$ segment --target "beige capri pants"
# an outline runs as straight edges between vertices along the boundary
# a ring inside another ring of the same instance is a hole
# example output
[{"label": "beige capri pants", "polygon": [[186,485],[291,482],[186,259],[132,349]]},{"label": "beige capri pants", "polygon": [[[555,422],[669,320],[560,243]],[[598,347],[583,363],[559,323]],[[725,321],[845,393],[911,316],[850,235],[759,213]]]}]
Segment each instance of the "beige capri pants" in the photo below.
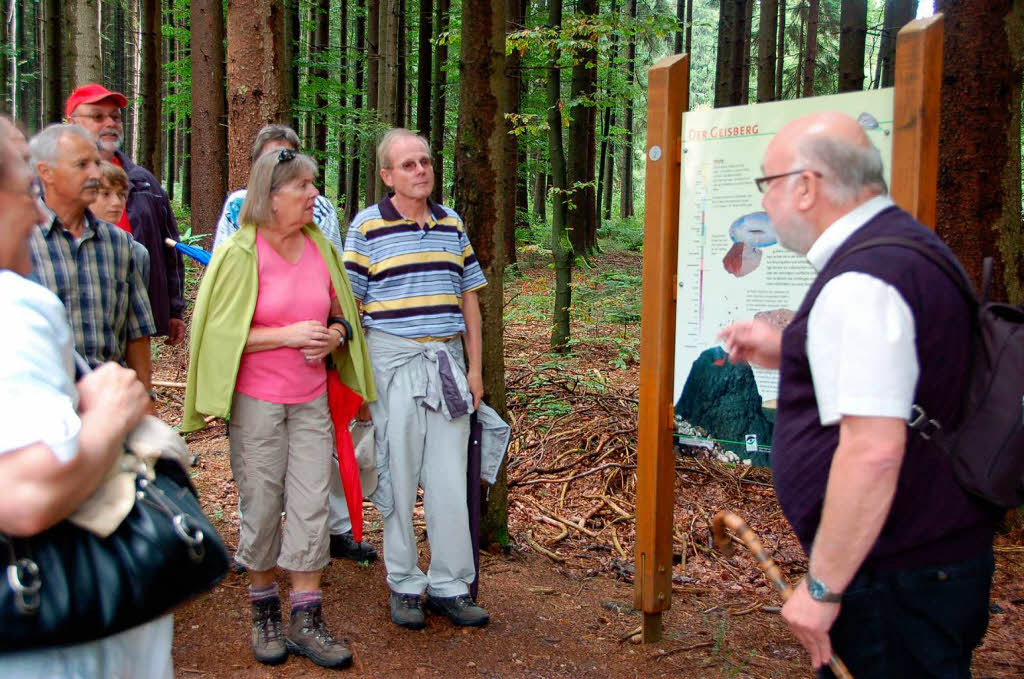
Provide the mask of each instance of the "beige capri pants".
[{"label": "beige capri pants", "polygon": [[[252,571],[268,571],[276,565],[287,570],[305,572],[322,570],[329,560],[328,506],[334,435],[326,394],[306,403],[281,404],[264,401],[236,392],[233,399],[230,423],[230,464],[239,492],[241,515],[238,546],[235,559]],[[281,511],[287,516],[282,530]]]}]

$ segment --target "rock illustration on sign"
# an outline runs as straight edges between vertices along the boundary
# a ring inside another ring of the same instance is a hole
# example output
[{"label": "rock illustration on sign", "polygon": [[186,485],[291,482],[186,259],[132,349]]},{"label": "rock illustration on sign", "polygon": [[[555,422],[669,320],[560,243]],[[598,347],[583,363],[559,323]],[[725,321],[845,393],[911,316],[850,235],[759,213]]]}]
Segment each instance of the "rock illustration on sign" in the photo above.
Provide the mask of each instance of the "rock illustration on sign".
[{"label": "rock illustration on sign", "polygon": [[742,277],[752,272],[759,266],[762,256],[761,249],[777,243],[777,236],[770,219],[765,212],[761,211],[741,216],[730,225],[729,234],[734,243],[723,259],[723,264],[726,271],[737,277]]}]

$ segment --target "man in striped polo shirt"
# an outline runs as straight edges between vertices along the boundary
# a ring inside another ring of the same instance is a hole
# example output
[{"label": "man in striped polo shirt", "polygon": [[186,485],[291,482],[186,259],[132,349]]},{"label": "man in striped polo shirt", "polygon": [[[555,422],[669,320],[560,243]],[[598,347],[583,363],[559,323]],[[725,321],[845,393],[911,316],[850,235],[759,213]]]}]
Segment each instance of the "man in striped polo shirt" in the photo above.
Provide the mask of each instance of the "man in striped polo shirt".
[{"label": "man in striped polo shirt", "polygon": [[[459,625],[483,626],[489,619],[487,612],[474,603],[468,592],[475,575],[466,501],[467,452],[470,414],[479,406],[482,395],[480,310],[477,291],[487,284],[458,214],[429,200],[435,182],[428,141],[403,128],[386,132],[377,150],[381,178],[393,193],[356,215],[346,236],[344,260],[354,295],[361,305],[378,397],[368,408],[374,424],[379,483],[372,497],[384,517],[384,559],[390,591],[389,606],[393,622],[408,629],[421,629],[425,623],[420,597],[426,592],[427,609],[446,616]],[[418,566],[418,552],[412,522],[418,487],[422,488],[431,559],[427,575]]]}]

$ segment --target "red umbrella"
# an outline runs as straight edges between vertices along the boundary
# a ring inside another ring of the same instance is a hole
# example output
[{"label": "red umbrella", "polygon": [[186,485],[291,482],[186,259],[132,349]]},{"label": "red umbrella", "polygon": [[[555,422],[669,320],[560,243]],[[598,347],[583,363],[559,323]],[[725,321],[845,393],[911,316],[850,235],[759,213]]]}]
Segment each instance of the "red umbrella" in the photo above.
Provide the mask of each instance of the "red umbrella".
[{"label": "red umbrella", "polygon": [[363,401],[359,395],[342,383],[336,370],[330,367],[327,372],[328,401],[334,428],[340,475],[351,520],[353,536],[356,542],[361,542],[363,529],[362,510],[363,496],[354,447],[349,428]]}]

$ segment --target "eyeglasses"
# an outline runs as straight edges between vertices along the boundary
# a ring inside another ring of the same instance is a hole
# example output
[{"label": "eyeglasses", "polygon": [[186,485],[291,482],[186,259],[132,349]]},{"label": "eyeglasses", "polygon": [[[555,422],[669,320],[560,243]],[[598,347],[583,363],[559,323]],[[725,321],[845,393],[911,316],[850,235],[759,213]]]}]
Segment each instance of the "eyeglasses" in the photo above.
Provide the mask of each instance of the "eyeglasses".
[{"label": "eyeglasses", "polygon": [[122,115],[118,112],[108,114],[99,112],[90,114],[82,113],[77,113],[72,115],[71,118],[86,118],[91,120],[98,125],[108,118],[113,124],[120,124],[122,121]]},{"label": "eyeglasses", "polygon": [[788,172],[779,174],[760,177],[754,179],[755,184],[760,193],[764,193],[768,190],[768,185],[773,181],[780,178],[801,174],[805,172],[809,172],[816,176],[820,177],[824,176],[819,172],[814,170],[800,169],[799,169]]},{"label": "eyeglasses", "polygon": [[27,197],[34,201],[40,201],[42,198],[42,189],[38,182],[37,178],[33,177],[26,190],[13,190],[6,187],[0,187],[0,192],[8,193],[14,195]]},{"label": "eyeglasses", "polygon": [[400,164],[398,167],[405,172],[414,172],[418,166],[424,169],[428,169],[432,167],[432,160],[430,156],[425,156],[417,160],[408,160]]},{"label": "eyeglasses", "polygon": [[295,150],[288,148],[282,148],[279,153],[277,160],[277,164],[284,162],[289,162],[295,159],[297,154]]}]

